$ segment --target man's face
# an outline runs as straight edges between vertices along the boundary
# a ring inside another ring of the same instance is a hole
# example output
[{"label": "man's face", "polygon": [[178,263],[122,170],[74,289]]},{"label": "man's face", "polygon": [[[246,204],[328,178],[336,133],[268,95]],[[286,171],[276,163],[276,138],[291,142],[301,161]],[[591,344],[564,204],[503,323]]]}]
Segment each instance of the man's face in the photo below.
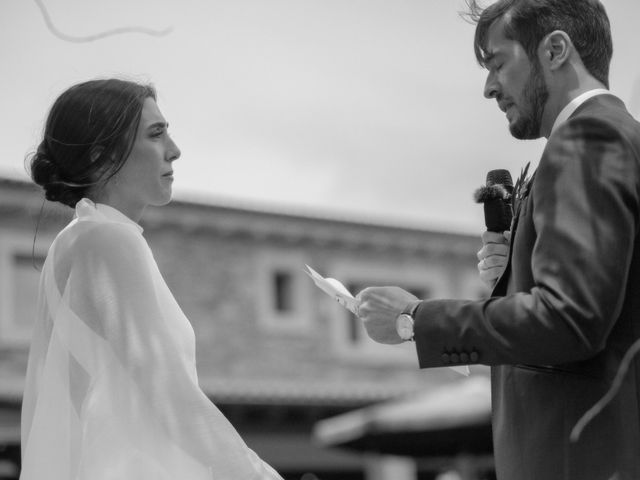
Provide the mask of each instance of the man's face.
[{"label": "man's face", "polygon": [[521,44],[505,37],[503,28],[504,20],[500,19],[493,24],[489,30],[486,46],[488,75],[484,91],[485,98],[495,98],[500,109],[506,114],[511,134],[517,139],[532,139],[539,138],[543,113],[549,94],[545,79],[538,59],[531,62]]}]

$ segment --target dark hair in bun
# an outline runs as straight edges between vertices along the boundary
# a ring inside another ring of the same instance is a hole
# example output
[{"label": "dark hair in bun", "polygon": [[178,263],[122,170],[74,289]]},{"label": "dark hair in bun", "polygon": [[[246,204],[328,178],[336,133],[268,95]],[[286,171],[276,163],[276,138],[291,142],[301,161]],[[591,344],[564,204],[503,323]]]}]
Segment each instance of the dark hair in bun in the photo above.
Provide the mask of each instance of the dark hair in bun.
[{"label": "dark hair in bun", "polygon": [[132,148],[145,99],[150,98],[156,99],[156,92],[152,86],[118,79],[108,79],[90,81],[75,85],[61,94],[54,103],[48,115],[42,141],[30,160],[31,176],[34,182],[43,188],[47,199],[73,207],[91,188],[107,181],[124,165]]}]

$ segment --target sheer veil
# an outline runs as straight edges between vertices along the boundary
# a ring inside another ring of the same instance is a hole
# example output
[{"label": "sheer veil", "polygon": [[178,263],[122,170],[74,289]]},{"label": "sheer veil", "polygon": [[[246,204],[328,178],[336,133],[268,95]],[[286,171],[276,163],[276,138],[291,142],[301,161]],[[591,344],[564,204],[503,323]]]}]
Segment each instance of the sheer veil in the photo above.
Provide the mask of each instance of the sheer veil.
[{"label": "sheer veil", "polygon": [[84,199],[76,206],[76,217],[58,236],[51,247],[42,271],[37,319],[29,359],[22,413],[23,480],[119,480],[282,479],[273,469],[249,449],[232,426],[199,387],[195,365],[195,340],[192,328],[165,283],[139,226],[113,208]]}]

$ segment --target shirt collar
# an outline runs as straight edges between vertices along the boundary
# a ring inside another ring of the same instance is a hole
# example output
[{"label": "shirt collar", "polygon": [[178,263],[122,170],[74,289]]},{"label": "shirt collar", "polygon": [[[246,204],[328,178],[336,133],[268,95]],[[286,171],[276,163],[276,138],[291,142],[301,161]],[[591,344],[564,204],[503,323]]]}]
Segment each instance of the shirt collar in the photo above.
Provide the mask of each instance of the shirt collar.
[{"label": "shirt collar", "polygon": [[611,92],[603,88],[598,88],[587,91],[576,97],[563,108],[558,115],[553,125],[551,132],[552,133],[561,125],[568,120],[578,107],[591,98],[597,95],[608,94]]},{"label": "shirt collar", "polygon": [[77,202],[75,210],[75,216],[80,221],[85,220],[102,221],[132,225],[142,234],[143,229],[139,224],[135,222],[118,210],[108,205],[100,203],[95,203],[86,197]]}]

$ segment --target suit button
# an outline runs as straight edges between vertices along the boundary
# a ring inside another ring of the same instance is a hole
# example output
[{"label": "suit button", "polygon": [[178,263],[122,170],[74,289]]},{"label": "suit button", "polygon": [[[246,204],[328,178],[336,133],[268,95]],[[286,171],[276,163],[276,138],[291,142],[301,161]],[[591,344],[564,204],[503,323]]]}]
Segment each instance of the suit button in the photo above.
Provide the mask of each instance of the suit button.
[{"label": "suit button", "polygon": [[463,363],[468,363],[469,361],[469,355],[465,352],[464,352],[460,354],[460,361]]},{"label": "suit button", "polygon": [[451,361],[453,363],[459,363],[460,361],[460,356],[456,353],[454,353],[450,355]]},{"label": "suit button", "polygon": [[470,353],[470,360],[473,362],[477,362],[479,358],[479,354],[475,351],[474,351]]},{"label": "suit button", "polygon": [[450,358],[449,354],[445,353],[441,355],[441,359],[444,364],[446,364],[450,363]]}]

